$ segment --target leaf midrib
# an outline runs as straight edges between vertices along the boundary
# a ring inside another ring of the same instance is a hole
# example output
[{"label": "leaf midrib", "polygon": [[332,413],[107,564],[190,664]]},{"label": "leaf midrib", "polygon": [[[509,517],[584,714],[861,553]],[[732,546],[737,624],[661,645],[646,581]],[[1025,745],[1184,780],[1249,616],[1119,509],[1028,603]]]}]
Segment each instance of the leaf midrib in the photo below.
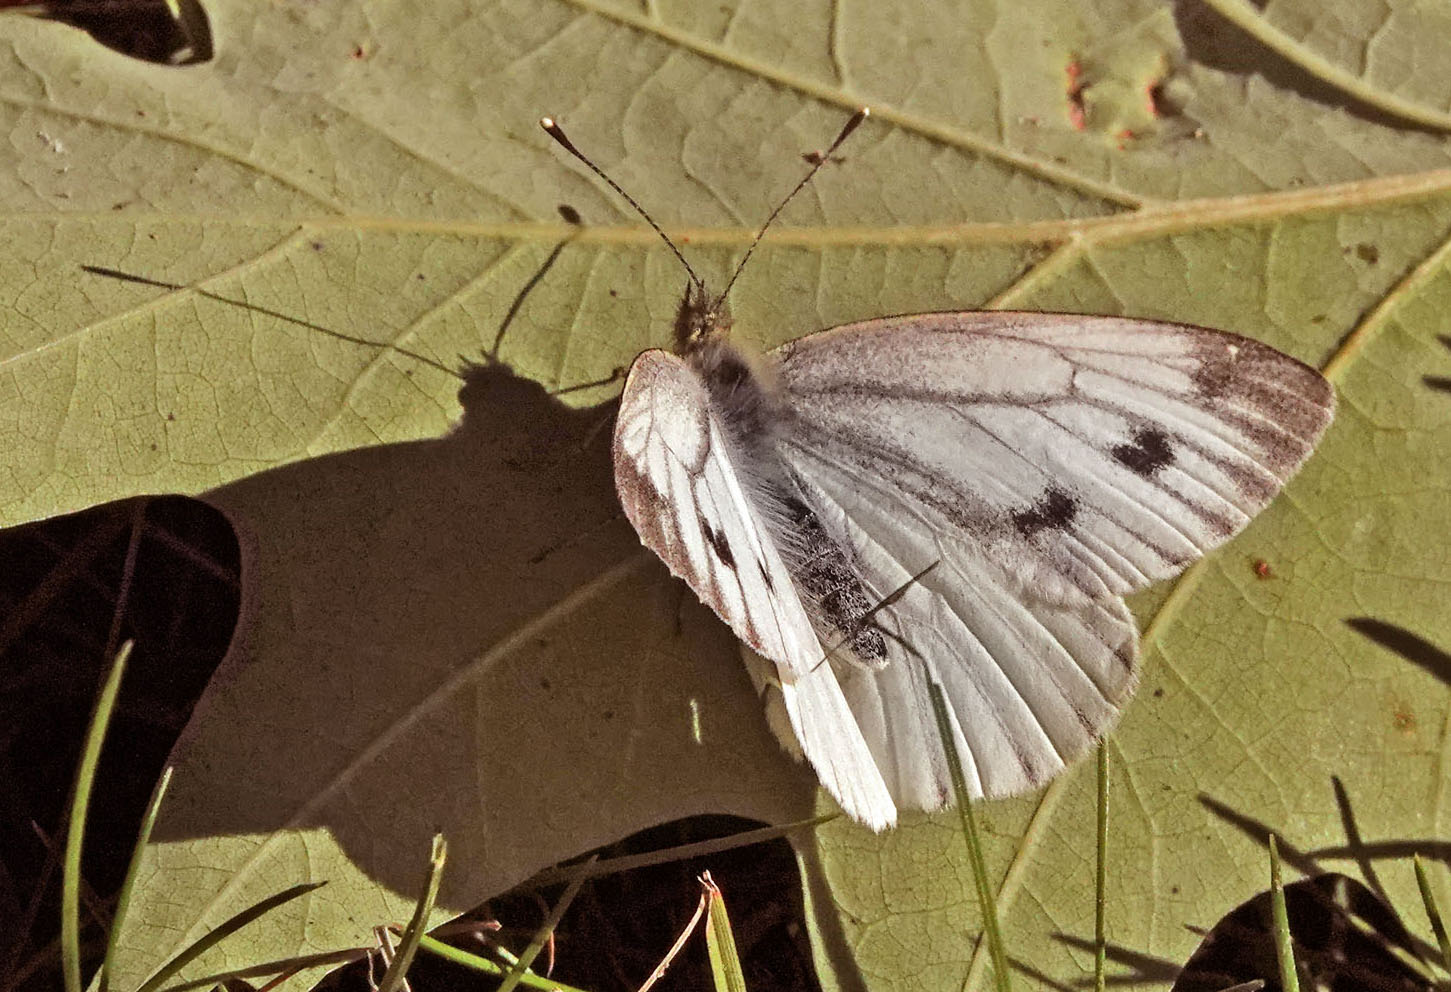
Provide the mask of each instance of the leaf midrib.
[{"label": "leaf midrib", "polygon": [[[766,241],[770,246],[817,247],[1032,244],[1088,238],[1097,243],[1123,243],[1218,225],[1276,220],[1325,212],[1373,208],[1437,197],[1451,191],[1451,167],[1298,189],[1167,202],[1142,209],[1093,217],[1012,222],[967,222],[936,225],[811,225],[773,227]],[[185,225],[216,223],[252,228],[285,226],[313,233],[339,230],[396,234],[431,234],[492,240],[555,242],[568,238],[585,245],[658,245],[658,235],[642,224],[574,226],[555,222],[489,222],[445,221],[359,214],[242,218],[178,212],[91,212],[63,213],[25,211],[0,214],[0,224],[17,222]],[[729,247],[748,245],[758,232],[753,228],[734,226],[693,227],[670,226],[667,233],[694,246]]]}]

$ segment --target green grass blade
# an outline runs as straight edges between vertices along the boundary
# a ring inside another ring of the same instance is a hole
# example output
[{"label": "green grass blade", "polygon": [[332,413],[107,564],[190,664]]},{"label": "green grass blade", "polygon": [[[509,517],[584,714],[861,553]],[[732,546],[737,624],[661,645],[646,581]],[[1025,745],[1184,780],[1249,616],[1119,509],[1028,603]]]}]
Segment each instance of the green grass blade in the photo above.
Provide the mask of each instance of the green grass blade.
[{"label": "green grass blade", "polygon": [[[497,963],[444,943],[425,934],[420,941],[420,949],[472,970],[495,977],[504,977],[511,970]],[[519,979],[519,985],[542,992],[583,992],[585,991],[530,972],[523,972]]]},{"label": "green grass blade", "polygon": [[937,683],[929,678],[928,686],[940,736],[946,755],[971,863],[982,919],[983,930],[994,972],[995,984],[998,992],[1010,992],[1011,980],[1007,956],[1003,944],[995,904],[987,875],[974,815],[942,690]]},{"label": "green grass blade", "polygon": [[1106,952],[1106,906],[1109,767],[1107,757],[1107,740],[1100,742],[1097,752],[1097,852],[1095,887],[1095,947],[1094,986],[1095,992],[1105,992]]},{"label": "green grass blade", "polygon": [[142,820],[133,851],[122,886],[119,892],[104,960],[95,984],[99,992],[107,992],[116,948],[116,942],[122,930],[143,852],[147,845],[163,798],[168,788],[173,771],[172,766],[167,766],[155,786]]},{"label": "green grass blade", "polygon": [[409,969],[437,897],[448,848],[442,834],[434,836],[428,872],[425,881],[423,895],[416,907],[412,918],[402,934],[399,946],[378,987],[378,992],[395,992]]},{"label": "green grass blade", "polygon": [[159,970],[139,988],[136,992],[155,992],[193,960],[199,957],[222,940],[274,909],[323,886],[326,882],[298,884],[263,900],[231,917],[186,948]]},{"label": "green grass blade", "polygon": [[62,865],[61,918],[61,961],[66,992],[82,992],[81,966],[79,945],[80,915],[81,858],[87,812],[102,745],[115,704],[126,663],[134,644],[129,641],[121,645],[97,701],[89,726],[75,780]]},{"label": "green grass blade", "polygon": [[1421,897],[1434,935],[1442,953],[1441,967],[1451,974],[1451,944],[1432,890],[1429,879],[1419,854],[1413,857],[1414,870]]},{"label": "green grass blade", "polygon": [[588,876],[589,866],[593,864],[595,857],[581,864],[579,874],[570,882],[558,903],[551,912],[518,960],[510,969],[504,980],[496,992],[511,992],[518,986],[551,935]]},{"label": "green grass blade", "polygon": [[1294,958],[1293,945],[1282,881],[1280,863],[1275,834],[1268,836],[1271,874],[1271,903],[1275,934],[1276,953],[1283,992],[1299,992],[1298,976]]},{"label": "green grass blade", "polygon": [[708,894],[706,941],[714,985],[716,992],[748,992],[722,892],[706,871],[700,879]]},{"label": "green grass blade", "polygon": [[[706,841],[695,842],[640,854],[593,860],[584,875],[586,879],[610,875],[639,868],[697,858],[785,837],[798,830],[806,830],[841,818],[841,813],[832,813],[778,826],[760,828]],[[581,865],[577,863],[560,867],[552,867],[535,874],[520,884],[522,889],[537,889],[549,885],[569,882],[580,876]]]}]

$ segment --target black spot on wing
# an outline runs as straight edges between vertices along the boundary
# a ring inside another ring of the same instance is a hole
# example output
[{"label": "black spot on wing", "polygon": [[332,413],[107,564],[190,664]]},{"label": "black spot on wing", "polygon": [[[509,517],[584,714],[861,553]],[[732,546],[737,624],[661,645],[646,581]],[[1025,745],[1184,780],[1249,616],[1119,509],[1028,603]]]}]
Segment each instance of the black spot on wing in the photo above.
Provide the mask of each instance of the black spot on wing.
[{"label": "black spot on wing", "polygon": [[1174,457],[1169,438],[1164,432],[1155,428],[1140,428],[1134,435],[1130,443],[1118,445],[1111,452],[1114,459],[1141,477],[1150,478],[1161,469],[1173,462]]},{"label": "black spot on wing", "polygon": [[1014,512],[1011,517],[1013,524],[1023,537],[1029,538],[1046,529],[1065,529],[1076,516],[1077,505],[1071,496],[1063,490],[1050,487],[1031,508]]},{"label": "black spot on wing", "polygon": [[728,540],[722,531],[714,529],[704,517],[697,517],[700,527],[719,560],[728,568],[735,570],[735,561]]}]

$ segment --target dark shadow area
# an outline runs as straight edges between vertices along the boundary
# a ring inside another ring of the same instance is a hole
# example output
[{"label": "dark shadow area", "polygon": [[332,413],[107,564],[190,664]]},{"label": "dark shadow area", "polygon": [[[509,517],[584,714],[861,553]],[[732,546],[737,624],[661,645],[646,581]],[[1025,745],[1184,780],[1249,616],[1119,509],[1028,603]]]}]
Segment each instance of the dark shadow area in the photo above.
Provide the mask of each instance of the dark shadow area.
[{"label": "dark shadow area", "polygon": [[1314,849],[1308,852],[1309,856],[1331,860],[1353,859],[1394,860],[1406,860],[1418,855],[1425,861],[1436,861],[1451,869],[1451,842],[1418,839],[1410,840],[1397,840],[1363,843],[1356,847],[1341,845]]},{"label": "dark shadow area", "polygon": [[[96,909],[84,915],[83,939],[99,934],[128,862],[141,815],[163,763],[232,637],[239,605],[239,549],[232,529],[220,513],[200,501],[180,496],[127,500],[0,531],[0,827],[0,971],[0,988],[28,974],[16,987],[60,987],[58,964],[50,945],[59,928],[57,852],[63,842],[67,804],[84,733],[116,641],[135,641],[98,771],[83,859],[83,875]],[[138,540],[129,582],[122,582],[133,533]]]},{"label": "dark shadow area", "polygon": [[[589,878],[557,927],[549,977],[579,989],[639,989],[685,929],[700,900],[700,874],[708,871],[723,893],[748,989],[812,992],[819,989],[806,930],[800,877],[793,850],[784,838],[715,853]],[[470,952],[487,954],[490,945],[520,953],[564,894],[566,883],[559,881],[537,887],[522,887],[496,898],[444,929],[458,935],[442,938]],[[763,825],[729,816],[700,816],[648,829],[569,862],[576,866],[596,855],[602,862],[731,836]],[[711,988],[703,919],[654,989],[663,992]],[[422,953],[409,974],[414,988],[440,992],[475,992],[490,985],[474,972]],[[358,962],[329,977],[320,987],[338,992],[369,992],[367,962]],[[543,973],[551,960],[548,947],[536,962],[535,970]],[[459,924],[476,920],[480,926],[465,934]]]},{"label": "dark shadow area", "polygon": [[[87,884],[101,894],[96,917],[109,923],[105,899],[128,861],[139,815],[169,747],[177,770],[152,839],[161,842],[262,834],[281,856],[325,831],[368,880],[412,900],[429,836],[441,830],[451,842],[441,904],[460,908],[508,885],[569,852],[681,814],[681,795],[696,797],[699,809],[794,820],[814,814],[814,778],[782,757],[764,725],[733,636],[646,552],[618,508],[609,453],[614,403],[579,409],[497,362],[494,349],[559,251],[522,288],[502,326],[480,336],[481,363],[459,369],[461,418],[445,436],[336,451],[247,476],[193,501],[225,535],[226,555],[182,534],[169,542],[189,565],[218,575],[229,596],[224,620],[205,638],[174,618],[167,631],[212,651],[206,664],[196,664],[149,627],[125,628],[138,642],[91,810],[127,810],[88,853]],[[53,837],[105,659],[108,614],[97,635],[58,634],[56,651],[86,657],[82,672],[30,658],[34,650],[15,648],[17,685],[32,680],[41,696],[62,687],[75,714],[62,729],[49,719],[51,704],[32,703],[32,724],[6,723],[7,746],[27,746],[30,761],[62,735],[71,751],[48,756],[38,804],[4,825],[8,849],[40,848],[36,866],[0,874],[0,912],[25,911],[30,891],[49,892],[33,948],[52,935],[58,872],[27,825],[35,817]],[[125,712],[135,705],[164,728],[144,753],[126,745]],[[131,602],[185,612],[198,596],[182,588],[143,589],[138,580]],[[270,312],[320,333],[427,362],[426,357]],[[127,548],[128,518],[109,522],[92,544]],[[8,567],[21,599],[47,580],[37,571]],[[780,916],[794,873],[776,879],[768,910]],[[162,702],[132,703],[134,693],[158,681],[172,693]],[[692,879],[685,889],[661,894],[661,907],[681,893],[688,916],[700,891]],[[90,275],[205,292],[94,267]],[[763,897],[745,882],[739,895],[717,874],[730,902]],[[131,794],[123,801],[105,795],[107,780],[123,781]],[[799,910],[770,924],[799,930]],[[730,800],[746,780],[757,790],[741,801]],[[145,659],[159,641],[159,672]],[[639,955],[658,955],[663,949],[642,941]],[[327,880],[325,871],[287,882]],[[90,878],[90,856],[106,867]]]},{"label": "dark shadow area", "polygon": [[[501,852],[501,830],[526,847],[606,830],[609,820],[650,822],[639,792],[667,808],[721,775],[774,781],[784,796],[800,781],[800,818],[813,813],[810,773],[785,761],[768,734],[730,632],[690,596],[680,597],[660,562],[647,554],[617,506],[609,449],[614,405],[574,410],[500,364],[465,369],[461,421],[447,437],[328,454],[256,474],[206,494],[239,529],[246,580],[238,639],[182,740],[186,754],[155,835],[160,840],[284,831],[325,828],[362,871],[398,893],[416,890],[417,864],[402,851],[425,851],[435,829],[450,839],[446,898],[471,903],[502,879],[539,868]],[[664,728],[679,750],[643,745]],[[700,745],[692,745],[691,712],[706,722]],[[204,766],[206,783],[186,773]]]},{"label": "dark shadow area", "polygon": [[198,0],[178,0],[175,15],[166,0],[54,0],[41,5],[40,15],[83,31],[104,47],[149,63],[178,66],[201,64],[213,59],[214,51],[209,19]]},{"label": "dark shadow area", "polygon": [[[1360,834],[1356,815],[1347,788],[1337,775],[1331,779],[1334,798],[1347,839],[1345,845],[1304,851],[1286,841],[1284,833],[1238,812],[1210,797],[1201,795],[1199,800],[1213,814],[1254,840],[1264,851],[1265,864],[1269,863],[1268,836],[1274,833],[1281,861],[1310,877],[1334,874],[1326,871],[1321,862],[1327,860],[1354,860],[1377,899],[1389,901],[1373,866],[1374,861],[1391,858],[1408,859],[1417,854],[1428,860],[1439,860],[1451,866],[1451,844],[1426,840],[1366,842]],[[1416,940],[1416,946],[1423,955],[1435,954],[1429,944]]]},{"label": "dark shadow area", "polygon": [[1419,125],[1353,99],[1343,91],[1291,62],[1199,0],[1178,0],[1174,5],[1174,16],[1188,58],[1212,68],[1242,76],[1260,75],[1278,89],[1289,90],[1317,103],[1342,110],[1369,123],[1402,131],[1419,131],[1442,138],[1445,132]]},{"label": "dark shadow area", "polygon": [[1445,684],[1451,685],[1451,654],[1428,640],[1403,627],[1387,622],[1368,617],[1354,617],[1345,620],[1346,625],[1358,633],[1421,668]]},{"label": "dark shadow area", "polygon": [[[1074,992],[1075,987],[1056,979],[1030,964],[1020,959],[1009,956],[1009,963],[1013,970],[1038,982],[1042,987],[1055,990],[1055,992]],[[1107,985],[1112,983],[1106,980]]]},{"label": "dark shadow area", "polygon": [[[1401,960],[1403,955],[1418,957],[1418,948],[1392,909],[1364,885],[1344,875],[1328,873],[1291,884],[1283,889],[1300,986],[1337,992],[1430,992],[1435,985]],[[1209,932],[1172,986],[1172,992],[1217,992],[1234,985],[1255,980],[1263,980],[1266,992],[1282,990],[1276,954],[1270,892],[1262,892],[1225,915]]]}]

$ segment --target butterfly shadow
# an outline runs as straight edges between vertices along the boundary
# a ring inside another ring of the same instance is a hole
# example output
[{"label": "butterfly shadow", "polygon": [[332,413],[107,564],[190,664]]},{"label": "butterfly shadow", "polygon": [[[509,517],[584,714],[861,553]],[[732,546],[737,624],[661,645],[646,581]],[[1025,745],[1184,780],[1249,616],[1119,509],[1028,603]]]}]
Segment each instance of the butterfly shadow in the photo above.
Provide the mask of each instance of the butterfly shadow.
[{"label": "butterfly shadow", "polygon": [[[492,359],[462,371],[461,420],[446,436],[331,453],[253,475],[204,494],[234,525],[242,550],[242,613],[232,645],[172,753],[177,772],[153,837],[160,842],[231,836],[261,837],[255,854],[217,864],[243,896],[324,877],[345,886],[355,871],[411,901],[432,833],[443,832],[451,846],[440,906],[465,909],[562,859],[670,819],[707,811],[781,823],[813,816],[816,791],[810,774],[784,757],[769,733],[730,632],[648,554],[618,509],[609,452],[613,405],[576,408]],[[318,853],[317,834],[328,836],[352,866]]]}]

